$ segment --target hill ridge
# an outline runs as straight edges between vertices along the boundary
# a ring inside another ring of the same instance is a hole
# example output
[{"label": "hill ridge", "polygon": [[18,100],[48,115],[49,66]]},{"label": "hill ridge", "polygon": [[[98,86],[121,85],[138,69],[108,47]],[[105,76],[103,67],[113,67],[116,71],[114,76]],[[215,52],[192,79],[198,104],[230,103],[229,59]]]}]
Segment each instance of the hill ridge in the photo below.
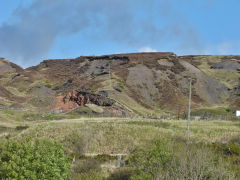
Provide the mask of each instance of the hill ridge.
[{"label": "hill ridge", "polygon": [[[118,96],[123,97],[122,101],[131,109],[138,114],[142,112],[147,113],[152,113],[159,109],[163,112],[171,112],[176,114],[177,111],[186,112],[188,93],[188,78],[193,78],[193,108],[220,106],[228,107],[229,106],[239,107],[239,98],[238,93],[240,83],[237,82],[240,77],[238,68],[230,68],[233,62],[240,62],[240,56],[191,55],[183,56],[179,56],[170,52],[155,52],[153,53],[134,53],[116,54],[97,56],[82,56],[71,59],[59,59],[45,60],[39,64],[25,69],[20,69],[10,63],[11,67],[15,67],[19,71],[10,71],[2,74],[0,86],[8,88],[13,95],[28,97],[22,105],[34,108],[52,107],[53,102],[48,102],[48,96],[52,99],[57,99],[75,90],[80,89],[85,92],[98,94],[99,92],[104,91],[113,99],[120,103]],[[6,104],[12,104],[14,100],[5,98]],[[39,105],[36,105],[35,101],[40,101]],[[116,111],[120,110],[114,106]],[[181,110],[178,109],[181,105]],[[21,71],[21,73],[16,72]]]}]

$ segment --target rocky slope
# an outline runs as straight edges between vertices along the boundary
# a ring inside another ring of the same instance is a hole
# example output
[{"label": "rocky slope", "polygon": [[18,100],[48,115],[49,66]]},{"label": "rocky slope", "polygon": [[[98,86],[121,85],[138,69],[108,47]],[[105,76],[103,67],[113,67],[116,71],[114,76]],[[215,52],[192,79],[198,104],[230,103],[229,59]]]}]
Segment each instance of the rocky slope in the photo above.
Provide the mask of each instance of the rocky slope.
[{"label": "rocky slope", "polygon": [[8,107],[15,103],[21,104],[24,108],[39,109],[46,111],[69,111],[88,104],[93,104],[101,106],[105,109],[111,109],[141,114],[145,114],[170,112],[175,114],[179,112],[186,112],[188,97],[189,78],[193,79],[193,95],[192,100],[193,108],[210,107],[220,106],[225,107],[239,108],[240,86],[239,80],[240,76],[240,56],[176,56],[175,54],[166,52],[167,53],[143,53],[123,54],[100,56],[84,56],[73,59],[51,60],[46,60],[36,66],[24,69],[4,59],[0,59],[0,107]]}]

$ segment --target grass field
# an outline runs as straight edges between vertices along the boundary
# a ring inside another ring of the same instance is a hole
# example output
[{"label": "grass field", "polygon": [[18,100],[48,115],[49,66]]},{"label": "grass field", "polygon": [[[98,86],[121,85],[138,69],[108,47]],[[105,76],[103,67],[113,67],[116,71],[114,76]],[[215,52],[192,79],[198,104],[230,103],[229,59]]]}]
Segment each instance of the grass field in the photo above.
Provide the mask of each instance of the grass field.
[{"label": "grass field", "polygon": [[[37,123],[32,123],[28,129],[22,132],[16,137],[23,138],[29,136],[35,138],[48,138],[59,141],[71,150],[78,140],[88,141],[87,146],[86,153],[96,153],[105,154],[113,152],[114,153],[128,153],[133,148],[138,145],[143,144],[154,139],[160,139],[164,137],[177,137],[186,138],[186,128],[187,122],[182,120],[181,121],[175,120],[162,120],[115,118],[83,118],[79,119],[71,119],[59,120]],[[227,142],[232,138],[240,134],[240,122],[234,121],[191,121],[191,139],[195,141],[212,143],[213,142]]]},{"label": "grass field", "polygon": [[[176,147],[184,147],[178,152],[185,151],[186,147],[185,142],[196,144],[203,144],[207,147],[213,144],[220,144],[223,150],[226,144],[239,141],[240,129],[240,121],[195,121],[191,121],[191,136],[189,142],[186,137],[186,131],[187,121],[181,120],[157,120],[137,118],[102,118],[83,118],[73,119],[25,121],[29,128],[15,128],[23,125],[21,120],[17,119],[9,122],[6,121],[1,123],[0,134],[0,138],[6,138],[19,141],[30,138],[35,139],[39,138],[48,139],[59,142],[62,144],[67,154],[73,158],[79,157],[73,165],[72,179],[104,179],[108,178],[112,179],[117,178],[112,174],[117,173],[116,177],[122,177],[129,173],[128,167],[118,167],[108,163],[117,161],[118,157],[110,158],[113,155],[122,154],[124,161],[128,159],[137,148],[151,149],[154,145],[154,142],[158,141],[165,142],[165,146],[170,152],[175,152]],[[240,169],[232,163],[231,170],[236,174],[240,174]],[[229,156],[225,162],[232,162]],[[232,176],[232,180],[240,176]],[[220,158],[225,158],[223,153]],[[206,152],[210,153],[209,148]],[[97,163],[98,167],[93,166]],[[236,158],[234,155],[234,163]],[[8,124],[8,129],[5,128]],[[93,157],[88,157],[92,155]]]}]

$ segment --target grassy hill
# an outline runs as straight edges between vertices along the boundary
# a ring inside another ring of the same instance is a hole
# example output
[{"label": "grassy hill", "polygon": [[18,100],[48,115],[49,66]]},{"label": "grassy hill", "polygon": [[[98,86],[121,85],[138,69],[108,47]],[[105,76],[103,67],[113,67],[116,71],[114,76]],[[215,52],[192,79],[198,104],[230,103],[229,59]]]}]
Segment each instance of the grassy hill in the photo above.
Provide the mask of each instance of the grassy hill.
[{"label": "grassy hill", "polygon": [[87,103],[99,104],[99,103],[87,101],[86,97],[80,98],[83,94],[79,93],[77,97],[67,95],[77,90],[80,92],[85,92],[106,97],[115,100],[115,106],[111,108],[106,107],[111,114],[117,116],[123,111],[127,114],[132,114],[159,116],[166,114],[182,114],[186,113],[187,109],[189,78],[193,78],[193,92],[192,103],[194,109],[219,107],[235,109],[239,108],[239,68],[240,56],[177,56],[172,53],[137,53],[135,54],[126,54],[99,56],[83,56],[75,59],[47,60],[34,67],[23,69],[3,59],[0,60],[0,68],[6,69],[0,75],[0,106],[7,107],[15,103],[21,104],[26,109],[46,111],[60,111],[64,110],[69,111],[73,110],[79,106],[75,100],[83,101],[83,105]]},{"label": "grassy hill", "polygon": [[[238,119],[234,117],[234,110],[239,109],[239,70],[240,56],[177,56],[172,53],[138,53],[101,56],[85,56],[74,59],[47,60],[34,67],[23,69],[4,59],[0,59],[0,101],[0,168],[0,178],[11,177],[26,179],[33,172],[38,175],[42,173],[47,176],[65,177],[65,179],[103,180],[142,179],[240,179],[239,161],[240,149],[239,135],[240,129],[240,124]],[[186,127],[187,123],[184,119],[187,112],[189,78],[193,79],[192,115],[190,139],[186,138]],[[45,154],[50,157],[40,158],[38,153]],[[34,166],[23,164],[34,161]],[[64,172],[62,176],[58,171]],[[52,168],[51,173],[46,173]],[[51,151],[46,150],[50,147]],[[12,167],[8,168],[9,163]]]}]

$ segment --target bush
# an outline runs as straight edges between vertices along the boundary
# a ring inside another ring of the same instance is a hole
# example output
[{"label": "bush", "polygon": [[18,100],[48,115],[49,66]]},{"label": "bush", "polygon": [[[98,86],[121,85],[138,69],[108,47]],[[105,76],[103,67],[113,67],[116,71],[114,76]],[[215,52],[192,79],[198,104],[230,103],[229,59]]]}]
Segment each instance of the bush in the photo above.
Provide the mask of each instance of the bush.
[{"label": "bush", "polygon": [[179,144],[174,147],[175,150],[173,159],[170,162],[165,168],[167,170],[162,174],[158,174],[157,177],[164,177],[163,179],[200,179],[204,180],[210,179],[208,180],[219,179],[235,179],[235,175],[228,169],[229,165],[228,161],[224,161],[222,157],[214,153],[211,148],[203,144],[194,143],[190,144]]},{"label": "bush", "polygon": [[52,85],[50,81],[48,80],[46,80],[45,83],[45,87],[50,88],[52,88]]},{"label": "bush", "polygon": [[163,142],[157,141],[150,147],[150,149],[143,148],[139,149],[137,149],[133,152],[131,157],[129,159],[129,165],[134,167],[136,175],[134,175],[132,179],[149,179],[149,177],[154,177],[156,173],[160,171],[162,166],[164,166],[169,162],[172,157],[172,155],[170,151],[165,148],[165,144]]},{"label": "bush", "polygon": [[223,156],[225,160],[230,162],[229,169],[230,169],[235,172],[238,179],[240,179],[240,165],[239,167],[240,161],[240,151],[239,138],[238,136],[233,138],[226,144],[216,143],[213,144],[213,148],[217,154],[219,154]]},{"label": "bush", "polygon": [[231,112],[231,107],[230,109],[229,107],[224,110],[227,112]]},{"label": "bush", "polygon": [[0,179],[70,179],[70,171],[71,165],[70,160],[65,154],[62,146],[58,143],[47,140],[38,140],[32,141],[29,139],[23,142],[15,141],[6,141],[0,144]]},{"label": "bush", "polygon": [[[235,174],[231,171],[229,165],[229,161],[224,160],[222,156],[220,156],[212,151],[212,148],[208,145],[197,143],[186,144],[185,142],[181,142],[174,140],[168,142],[164,140],[161,142],[157,141],[148,147],[135,150],[132,154],[129,160],[129,165],[133,168],[133,172],[130,178],[132,180],[140,180],[159,179],[157,180],[166,179],[197,179],[201,180],[208,179],[237,179]],[[234,153],[238,152],[238,148],[234,147],[231,148],[235,150]],[[172,149],[171,151],[168,149]]]},{"label": "bush", "polygon": [[24,130],[30,127],[28,126],[18,126],[17,125],[16,130]]}]

